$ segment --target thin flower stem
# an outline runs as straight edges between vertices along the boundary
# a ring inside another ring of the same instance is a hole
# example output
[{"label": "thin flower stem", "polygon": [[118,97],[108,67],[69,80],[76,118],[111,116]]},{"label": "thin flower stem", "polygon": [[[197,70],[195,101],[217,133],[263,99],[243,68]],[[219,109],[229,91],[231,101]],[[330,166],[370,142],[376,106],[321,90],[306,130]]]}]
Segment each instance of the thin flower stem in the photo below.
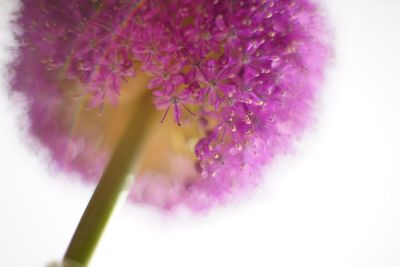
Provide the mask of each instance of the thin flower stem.
[{"label": "thin flower stem", "polygon": [[153,121],[155,112],[151,100],[151,95],[146,94],[138,103],[133,112],[130,120],[109,162],[97,187],[90,200],[75,232],[64,257],[64,262],[65,266],[88,266],[91,258],[104,231],[106,226],[115,210],[116,205],[122,197],[127,196],[127,193],[133,181],[133,175],[136,171],[141,159],[142,147],[146,142],[146,138],[150,125],[154,125]]}]

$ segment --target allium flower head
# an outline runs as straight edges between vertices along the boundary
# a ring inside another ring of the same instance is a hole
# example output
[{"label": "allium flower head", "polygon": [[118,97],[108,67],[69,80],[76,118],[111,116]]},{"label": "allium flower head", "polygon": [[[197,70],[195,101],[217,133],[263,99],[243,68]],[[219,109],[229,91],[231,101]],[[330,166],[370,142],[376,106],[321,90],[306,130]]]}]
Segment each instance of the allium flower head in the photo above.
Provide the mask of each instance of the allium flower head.
[{"label": "allium flower head", "polygon": [[132,190],[131,199],[137,202],[151,203],[168,209],[183,203],[196,210],[207,208],[257,184],[264,166],[290,146],[291,140],[303,130],[309,120],[316,91],[320,85],[329,50],[326,45],[324,23],[317,7],[311,0],[251,0],[247,1],[227,0],[150,0],[146,1],[120,0],[86,1],[80,0],[24,0],[17,24],[21,27],[19,57],[15,63],[14,89],[27,95],[33,135],[49,148],[58,166],[66,170],[77,171],[87,179],[96,179],[101,173],[130,111],[134,110],[138,95],[149,93],[153,95],[154,107],[160,110],[160,123],[150,137],[151,141],[144,156],[143,166]]}]

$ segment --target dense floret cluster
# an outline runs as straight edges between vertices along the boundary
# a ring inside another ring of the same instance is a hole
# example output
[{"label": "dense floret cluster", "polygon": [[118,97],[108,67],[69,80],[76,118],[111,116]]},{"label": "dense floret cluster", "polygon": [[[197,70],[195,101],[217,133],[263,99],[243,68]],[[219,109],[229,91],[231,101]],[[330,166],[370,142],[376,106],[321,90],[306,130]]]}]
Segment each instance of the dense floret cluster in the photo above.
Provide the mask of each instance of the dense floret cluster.
[{"label": "dense floret cluster", "polygon": [[[169,113],[179,127],[185,114],[196,120],[204,133],[195,148],[197,170],[199,178],[189,185],[182,185],[173,200],[166,199],[168,206],[185,201],[195,208],[203,208],[216,201],[221,201],[235,192],[257,183],[263,166],[290,145],[290,140],[304,128],[309,120],[311,108],[316,91],[320,85],[328,51],[325,41],[325,27],[316,5],[309,0],[151,0],[145,1],[111,0],[95,1],[63,0],[22,0],[24,4],[18,23],[24,32],[19,36],[21,45],[19,59],[16,63],[15,89],[23,92],[31,98],[32,131],[57,154],[65,133],[52,125],[59,115],[58,102],[62,101],[54,73],[62,73],[70,79],[79,81],[83,89],[82,93],[90,97],[90,107],[102,106],[105,101],[111,101],[117,105],[122,83],[139,71],[147,72],[151,77],[148,87],[152,92],[156,109],[165,110],[163,122]],[[84,174],[90,164],[81,158],[78,169]]]}]

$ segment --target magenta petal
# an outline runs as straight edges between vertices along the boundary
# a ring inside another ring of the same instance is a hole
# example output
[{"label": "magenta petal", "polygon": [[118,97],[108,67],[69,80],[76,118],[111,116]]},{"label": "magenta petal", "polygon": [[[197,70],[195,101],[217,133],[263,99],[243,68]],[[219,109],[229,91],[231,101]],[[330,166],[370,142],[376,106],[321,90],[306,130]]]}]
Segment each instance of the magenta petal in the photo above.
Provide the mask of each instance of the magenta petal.
[{"label": "magenta petal", "polygon": [[175,75],[171,78],[171,82],[176,85],[182,84],[184,81],[184,76],[182,75]]},{"label": "magenta petal", "polygon": [[161,77],[156,77],[152,79],[149,83],[147,87],[150,89],[153,89],[162,85],[164,81],[163,80]]}]

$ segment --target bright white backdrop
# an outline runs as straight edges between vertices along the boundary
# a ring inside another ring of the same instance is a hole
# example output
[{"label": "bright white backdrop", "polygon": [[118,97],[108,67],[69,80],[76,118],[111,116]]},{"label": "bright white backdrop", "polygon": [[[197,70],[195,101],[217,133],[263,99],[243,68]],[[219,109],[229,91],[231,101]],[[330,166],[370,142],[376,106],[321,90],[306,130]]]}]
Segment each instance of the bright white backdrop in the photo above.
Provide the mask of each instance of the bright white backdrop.
[{"label": "bright white backdrop", "polygon": [[[325,12],[330,16],[335,32],[336,60],[330,72],[318,111],[319,121],[299,145],[298,153],[279,160],[265,178],[265,182],[249,199],[215,211],[206,216],[175,219],[163,217],[152,211],[127,205],[112,225],[93,262],[93,266],[190,266],[194,267],[215,266],[306,266],[391,267],[400,266],[400,4],[399,0],[336,0],[332,1],[324,0]],[[6,47],[12,44],[8,25],[9,13],[15,6],[15,0],[1,0],[0,19],[0,56],[2,76],[0,86],[0,266],[9,267],[43,266],[50,261],[61,257],[93,189],[65,178],[62,174],[49,173],[48,167],[26,144],[18,125],[25,118],[19,106],[8,98],[4,63],[11,58]]]}]

